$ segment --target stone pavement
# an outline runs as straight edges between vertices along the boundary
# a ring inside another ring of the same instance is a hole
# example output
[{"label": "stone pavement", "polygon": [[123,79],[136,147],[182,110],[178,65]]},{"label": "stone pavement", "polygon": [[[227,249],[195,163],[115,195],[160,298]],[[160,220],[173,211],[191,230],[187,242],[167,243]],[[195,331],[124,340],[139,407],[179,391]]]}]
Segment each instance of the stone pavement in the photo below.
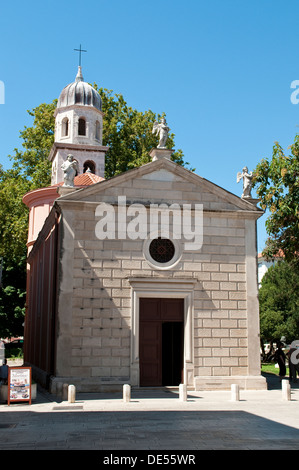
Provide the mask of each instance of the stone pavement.
[{"label": "stone pavement", "polygon": [[279,378],[268,376],[269,383],[268,390],[258,391],[248,391],[240,390],[240,400],[235,402],[231,400],[231,391],[189,391],[187,402],[180,402],[178,390],[168,389],[133,389],[130,403],[123,402],[121,393],[107,394],[77,394],[75,403],[65,402],[42,389],[38,389],[37,398],[30,405],[26,403],[0,404],[0,450],[91,450],[132,451],[136,450],[153,451],[239,450],[299,450],[299,384],[292,384],[291,401],[283,401]]}]

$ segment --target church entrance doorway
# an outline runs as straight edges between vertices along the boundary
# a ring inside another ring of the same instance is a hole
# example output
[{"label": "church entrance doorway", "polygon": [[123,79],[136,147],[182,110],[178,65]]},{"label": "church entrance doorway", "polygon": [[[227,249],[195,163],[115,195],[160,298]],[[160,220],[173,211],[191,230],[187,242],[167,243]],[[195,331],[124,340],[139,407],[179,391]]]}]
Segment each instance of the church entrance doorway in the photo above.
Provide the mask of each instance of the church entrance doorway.
[{"label": "church entrance doorway", "polygon": [[140,298],[140,323],[139,350],[140,372],[140,386],[176,386],[183,382],[184,327],[184,299],[166,298]]}]

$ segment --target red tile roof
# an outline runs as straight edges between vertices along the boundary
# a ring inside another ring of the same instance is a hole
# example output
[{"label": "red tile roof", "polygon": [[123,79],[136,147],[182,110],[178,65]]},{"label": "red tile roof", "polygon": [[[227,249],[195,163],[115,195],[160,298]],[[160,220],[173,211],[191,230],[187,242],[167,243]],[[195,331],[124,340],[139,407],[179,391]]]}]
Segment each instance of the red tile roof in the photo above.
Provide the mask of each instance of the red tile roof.
[{"label": "red tile roof", "polygon": [[[284,254],[283,250],[280,249],[277,254],[272,257],[274,258],[284,258]],[[262,253],[259,253],[258,256],[258,258],[263,258],[263,257]]]},{"label": "red tile roof", "polygon": [[74,182],[75,186],[88,186],[99,182],[105,180],[105,178],[99,176],[89,172],[85,172],[87,173],[84,173],[75,177]]},{"label": "red tile roof", "polygon": [[[86,172],[84,173],[79,175],[75,177],[74,182],[75,187],[83,187],[91,185],[105,180],[105,178],[101,177],[90,172]],[[65,183],[61,182],[59,183],[52,186],[61,186]]]}]

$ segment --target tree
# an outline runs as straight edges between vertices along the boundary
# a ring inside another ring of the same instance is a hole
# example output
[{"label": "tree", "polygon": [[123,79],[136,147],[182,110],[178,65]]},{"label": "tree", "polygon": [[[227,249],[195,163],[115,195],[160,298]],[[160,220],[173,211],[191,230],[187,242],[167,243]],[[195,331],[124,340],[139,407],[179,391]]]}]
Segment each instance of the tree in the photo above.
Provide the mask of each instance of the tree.
[{"label": "tree", "polygon": [[24,254],[26,251],[27,231],[28,221],[27,213],[22,202],[22,197],[30,188],[28,182],[23,178],[18,175],[13,176],[14,172],[13,171],[8,175],[6,171],[5,176],[1,175],[1,169],[0,171],[0,250],[0,256],[11,261],[23,258]]},{"label": "tree", "polygon": [[271,266],[262,279],[261,287],[259,291],[260,315],[260,332],[262,341],[272,343],[278,341],[282,336],[286,336],[286,340],[289,344],[295,339],[299,339],[299,274],[298,265],[296,261],[289,263],[285,261],[279,261],[273,266]]},{"label": "tree", "polygon": [[22,201],[23,194],[31,188],[29,182],[15,170],[11,170],[4,172],[0,167],[0,257],[3,262],[0,290],[0,337],[6,337],[22,334],[25,309],[26,287],[26,244],[27,238],[28,216],[27,212]]},{"label": "tree", "polygon": [[269,210],[270,214],[266,222],[266,228],[269,235],[263,254],[267,259],[273,259],[282,250],[287,261],[299,258],[299,135],[296,135],[294,142],[289,148],[292,152],[287,157],[279,144],[275,142],[273,149],[272,159],[263,158],[254,171],[253,187],[256,187],[257,194],[261,201],[261,207],[265,210]]},{"label": "tree", "polygon": [[[106,155],[105,166],[105,177],[109,178],[133,168],[138,167],[150,161],[149,153],[151,149],[157,147],[158,139],[152,132],[154,122],[165,116],[165,114],[157,115],[150,110],[143,112],[138,111],[128,106],[121,94],[112,95],[112,91],[102,88],[98,88],[96,84],[92,86],[97,89],[102,99],[102,109],[104,113],[103,130],[103,145],[109,146],[109,150]],[[172,160],[181,165],[188,166],[189,162],[184,162],[184,158],[182,150],[176,150],[172,156]],[[167,148],[171,149],[175,147],[174,138],[174,134],[170,133],[167,142]]]},{"label": "tree", "polygon": [[[14,155],[9,157],[13,161],[12,168],[6,171],[0,166],[0,255],[4,260],[2,292],[0,289],[0,314],[1,322],[5,317],[5,334],[17,334],[22,323],[22,316],[24,312],[26,277],[26,250],[28,219],[28,210],[22,201],[24,194],[35,189],[51,185],[51,165],[48,159],[49,152],[54,142],[54,136],[55,122],[54,113],[58,100],[54,100],[50,103],[43,103],[27,113],[33,118],[33,126],[24,128],[20,134],[23,150],[14,149]],[[153,123],[161,117],[151,111],[141,112],[129,107],[121,94],[113,95],[111,90],[99,88],[94,83],[94,87],[100,93],[102,100],[102,109],[104,113],[103,134],[103,145],[109,146],[109,150],[106,155],[105,176],[109,178],[150,161],[149,152],[152,148],[157,147],[158,139],[152,132]],[[172,154],[172,159],[177,163],[185,166],[189,165],[184,159],[183,152],[179,150]],[[174,134],[170,134],[167,143],[167,148],[174,148]]]},{"label": "tree", "polygon": [[0,297],[0,337],[6,337],[23,335],[23,326],[25,311],[26,289],[26,254],[24,257],[14,261],[10,258],[9,262],[4,261],[3,270],[3,274],[1,282]]},{"label": "tree", "polygon": [[43,103],[27,113],[33,117],[33,126],[24,128],[19,137],[23,140],[22,146],[26,150],[22,152],[15,148],[15,155],[10,157],[13,161],[13,168],[18,174],[23,176],[30,184],[30,190],[50,185],[51,179],[51,165],[48,159],[49,153],[54,141],[54,135],[55,123],[54,112],[57,104],[57,100],[53,100],[50,104]]}]

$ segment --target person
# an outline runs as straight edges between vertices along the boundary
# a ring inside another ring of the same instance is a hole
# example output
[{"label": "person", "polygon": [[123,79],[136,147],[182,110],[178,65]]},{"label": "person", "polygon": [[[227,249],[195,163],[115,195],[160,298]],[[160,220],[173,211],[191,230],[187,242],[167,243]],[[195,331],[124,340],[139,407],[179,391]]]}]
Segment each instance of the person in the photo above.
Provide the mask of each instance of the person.
[{"label": "person", "polygon": [[282,349],[283,344],[280,342],[277,343],[277,348],[275,352],[274,357],[275,361],[278,363],[279,367],[279,372],[280,380],[285,377],[286,373],[286,364],[285,366],[286,357],[284,352]]},{"label": "person", "polygon": [[0,368],[0,379],[2,384],[6,385],[8,381],[8,370],[7,359],[4,359],[4,363],[3,364]]}]

